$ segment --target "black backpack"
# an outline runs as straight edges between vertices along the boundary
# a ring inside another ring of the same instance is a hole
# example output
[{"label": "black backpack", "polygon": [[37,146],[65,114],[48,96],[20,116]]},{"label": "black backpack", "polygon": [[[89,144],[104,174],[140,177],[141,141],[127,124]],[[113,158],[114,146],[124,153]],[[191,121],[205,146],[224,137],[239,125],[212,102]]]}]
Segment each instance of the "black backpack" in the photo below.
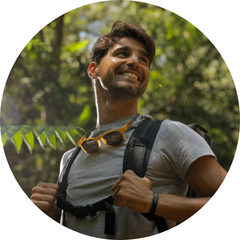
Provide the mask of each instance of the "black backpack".
[{"label": "black backpack", "polygon": [[[123,173],[129,169],[134,171],[136,175],[140,177],[144,177],[148,163],[149,158],[152,146],[155,140],[156,135],[161,125],[162,121],[148,120],[142,120],[138,125],[133,132],[129,140],[125,150],[123,162]],[[98,202],[84,206],[74,206],[70,203],[66,201],[66,197],[67,181],[69,171],[73,162],[81,149],[78,145],[70,156],[67,161],[60,175],[58,180],[59,190],[57,200],[57,206],[63,210],[69,212],[78,218],[83,218],[87,216],[96,216],[97,212],[104,210],[106,210],[105,221],[105,234],[114,234],[115,222],[115,212],[112,206],[114,202],[112,196],[108,196],[107,198],[103,199]],[[168,230],[167,224],[164,218],[149,213],[145,213],[141,214],[148,218],[154,220],[159,232],[162,232]],[[212,142],[211,138],[207,134],[208,132],[198,124],[192,124],[188,126],[201,135],[207,142],[210,145]],[[187,196],[190,197],[195,197],[195,194],[190,187]]]}]

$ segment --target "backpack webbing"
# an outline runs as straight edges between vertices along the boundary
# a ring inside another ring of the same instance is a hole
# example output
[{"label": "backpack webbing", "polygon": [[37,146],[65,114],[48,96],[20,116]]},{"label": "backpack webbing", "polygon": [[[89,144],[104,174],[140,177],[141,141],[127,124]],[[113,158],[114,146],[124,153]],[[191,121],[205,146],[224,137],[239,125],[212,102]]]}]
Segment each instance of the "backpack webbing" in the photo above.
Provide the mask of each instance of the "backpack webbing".
[{"label": "backpack webbing", "polygon": [[[145,174],[152,146],[155,140],[156,134],[157,134],[162,122],[161,121],[143,120],[135,129],[132,134],[129,140],[125,150],[123,164],[123,172],[129,169],[133,170],[138,177],[143,177]],[[66,198],[67,180],[69,171],[73,162],[81,149],[80,147],[76,147],[74,151],[70,156],[67,161],[58,179],[59,189],[57,200],[58,207],[73,214],[75,217],[80,218],[88,216],[95,216],[98,211],[106,210],[105,227],[105,234],[114,234],[115,218],[115,214],[114,210],[112,206],[114,202],[111,196],[108,197],[96,203],[88,205],[84,207],[74,206],[67,202]],[[144,216],[153,220],[154,220],[159,232],[162,232],[168,229],[165,219],[156,215],[150,215],[149,213],[145,213]],[[201,135],[210,145],[211,143],[211,138],[206,134],[209,133],[198,124],[194,124],[188,127],[190,127]]]},{"label": "backpack webbing", "polygon": [[156,121],[142,120],[144,121],[140,122],[133,132],[129,140],[125,150],[123,164],[123,174],[126,170],[130,169],[134,171],[134,173],[140,177],[144,177],[148,163],[151,150],[153,144],[155,140],[156,134],[157,134],[161,124],[161,121]]},{"label": "backpack webbing", "polygon": [[[157,134],[161,125],[162,121],[143,120],[135,129],[130,138],[126,147],[124,156],[123,167],[123,172],[130,169],[137,175],[144,178],[147,167],[151,150]],[[159,233],[168,230],[167,224],[164,218],[153,214],[147,213],[142,214],[142,215],[154,221],[157,227]]]},{"label": "backpack webbing", "polygon": [[64,198],[65,200],[66,196],[67,182],[68,174],[72,165],[72,164],[76,158],[81,149],[78,145],[73,152],[67,160],[66,163],[63,168],[60,175],[59,175],[57,183],[59,186],[58,196],[60,196]]},{"label": "backpack webbing", "polygon": [[[144,120],[135,128],[129,140],[124,154],[123,167],[123,172],[129,169],[133,170],[138,177],[143,177],[145,174],[151,149],[155,139],[156,135],[161,124],[161,121],[150,121]],[[74,161],[82,148],[76,147],[74,151],[70,156],[67,161],[60,175],[58,180],[59,190],[57,199],[57,203],[58,207],[64,210],[69,212],[78,218],[82,218],[88,216],[95,216],[97,212],[102,210],[106,210],[105,223],[105,234],[114,234],[115,222],[115,214],[114,210],[112,206],[114,202],[111,196],[108,197],[98,202],[84,207],[74,206],[66,201],[66,194],[68,173],[69,173],[71,166]],[[154,219],[155,223],[160,222],[157,226],[159,231],[161,232],[167,229],[165,220],[159,217],[151,215],[147,213],[142,215],[148,218]]]},{"label": "backpack webbing", "polygon": [[112,196],[108,196],[108,197],[93,204],[89,204],[89,205],[83,207],[81,206],[75,206],[70,203],[66,200],[66,192],[68,183],[67,182],[69,172],[72,165],[74,161],[79,153],[81,149],[81,148],[77,146],[73,152],[67,160],[67,161],[58,179],[57,184],[59,185],[59,189],[57,199],[57,205],[59,208],[72,214],[77,218],[84,218],[88,216],[92,217],[96,215],[98,211],[106,210],[105,219],[105,234],[114,234],[115,218],[115,212],[112,206],[114,202]]},{"label": "backpack webbing", "polygon": [[[124,156],[123,168],[123,172],[129,169],[133,170],[139,177],[144,177],[148,163],[151,150],[153,144],[162,122],[163,121],[143,120],[135,129],[130,138],[127,145]],[[153,220],[154,220],[159,232],[159,233],[168,230],[167,224],[164,218],[156,215],[150,215],[149,213],[145,213],[144,216]],[[206,134],[209,132],[197,123],[188,125],[188,126],[202,137],[207,142],[210,147],[213,141],[209,135]],[[187,197],[194,198],[198,196],[190,186],[188,188]]]}]

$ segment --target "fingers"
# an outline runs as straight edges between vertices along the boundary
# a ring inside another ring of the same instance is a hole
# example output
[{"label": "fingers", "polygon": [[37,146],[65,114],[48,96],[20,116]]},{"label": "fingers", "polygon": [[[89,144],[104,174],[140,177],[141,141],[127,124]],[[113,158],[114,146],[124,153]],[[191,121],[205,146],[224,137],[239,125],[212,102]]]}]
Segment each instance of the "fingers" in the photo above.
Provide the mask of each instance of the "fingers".
[{"label": "fingers", "polygon": [[124,182],[130,182],[130,179],[134,176],[136,176],[137,177],[135,173],[131,170],[127,170],[115,183],[112,187],[112,191],[114,192],[113,196],[117,194],[117,193],[120,188],[124,188],[125,186]]},{"label": "fingers", "polygon": [[114,191],[112,196],[114,200],[114,204],[117,206],[121,207],[126,205],[126,193],[128,189],[127,183],[120,178],[114,185],[112,188],[113,190]]},{"label": "fingers", "polygon": [[146,177],[142,178],[138,177],[133,171],[129,170],[127,170],[115,183],[112,187],[113,193],[114,204],[119,207],[126,206],[131,209],[138,212],[144,212],[149,208],[149,204],[151,204],[152,198],[153,193],[151,189],[151,181],[147,178]]},{"label": "fingers", "polygon": [[[127,181],[131,181],[131,179],[134,180],[138,178],[140,178],[131,170],[127,170],[115,183],[112,187],[112,190],[115,191],[115,190],[118,186],[120,182]],[[151,188],[152,187],[152,183],[151,180],[146,177],[142,177],[144,178],[141,178],[144,182],[148,188]]]},{"label": "fingers", "polygon": [[50,195],[54,197],[58,196],[57,195],[59,186],[57,184],[51,183],[39,183],[37,186],[32,189],[32,193],[34,194],[36,193],[46,195]]},{"label": "fingers", "polygon": [[49,183],[39,183],[37,186],[32,189],[32,194],[31,199],[34,204],[40,209],[49,215],[48,212],[49,212],[53,213],[56,209],[56,205],[55,201],[57,196],[59,186],[57,184]]},{"label": "fingers", "polygon": [[119,178],[112,187],[112,191],[115,191],[119,184],[121,180],[121,178]]},{"label": "fingers", "polygon": [[48,212],[51,208],[53,206],[53,202],[51,205],[49,201],[44,201],[42,200],[38,201],[34,199],[32,199],[32,202],[40,209],[45,212]]},{"label": "fingers", "polygon": [[112,197],[113,197],[115,205],[120,207],[125,205],[126,203],[124,194],[126,191],[128,187],[127,184],[129,180],[130,182],[129,178],[131,178],[131,176],[135,175],[133,171],[129,170],[127,170],[115,183],[112,187],[113,193]]}]

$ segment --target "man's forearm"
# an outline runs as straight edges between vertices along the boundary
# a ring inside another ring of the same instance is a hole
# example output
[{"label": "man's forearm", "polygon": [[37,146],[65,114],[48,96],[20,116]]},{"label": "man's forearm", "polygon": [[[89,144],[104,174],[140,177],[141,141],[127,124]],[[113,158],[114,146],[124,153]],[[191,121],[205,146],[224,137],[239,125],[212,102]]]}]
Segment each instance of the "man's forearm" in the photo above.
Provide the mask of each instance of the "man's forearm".
[{"label": "man's forearm", "polygon": [[193,215],[205,205],[210,198],[211,197],[199,198],[193,198],[181,197],[169,194],[160,194],[162,193],[158,194],[158,200],[157,207],[155,213],[155,214],[170,220],[176,221],[176,222],[180,223],[186,220]]},{"label": "man's forearm", "polygon": [[[127,170],[115,183],[112,188],[113,192],[113,197],[115,205],[120,207],[125,206],[129,208],[134,211],[141,213],[146,213],[150,212],[153,199],[153,192],[151,189],[151,184],[150,180],[145,177],[140,179],[132,170]],[[158,200],[156,209],[155,214],[167,219],[169,219],[180,223],[184,221],[193,215],[206,204],[210,197],[198,198],[194,198],[180,197],[175,195],[158,193]]]}]

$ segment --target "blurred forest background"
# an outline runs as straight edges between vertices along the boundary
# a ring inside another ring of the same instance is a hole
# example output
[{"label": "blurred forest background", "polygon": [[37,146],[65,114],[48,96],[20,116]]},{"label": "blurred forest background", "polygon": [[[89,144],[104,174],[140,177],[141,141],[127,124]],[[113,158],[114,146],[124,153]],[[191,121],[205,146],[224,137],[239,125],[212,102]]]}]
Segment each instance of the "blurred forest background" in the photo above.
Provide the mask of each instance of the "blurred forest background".
[{"label": "blurred forest background", "polygon": [[[158,7],[144,3],[125,1],[109,1],[84,6],[67,13],[54,20],[38,32],[22,51],[16,61],[9,75],[3,95],[1,113],[1,127],[13,125],[18,126],[24,125],[35,126],[79,126],[86,130],[94,126],[96,121],[96,116],[93,91],[86,71],[89,63],[89,53],[93,44],[100,35],[109,32],[113,23],[117,20],[132,21],[142,26],[154,39],[156,43],[156,56],[152,64],[149,85],[146,92],[139,101],[139,113],[152,115],[156,119],[162,120],[167,118],[188,124],[198,122],[208,130],[214,141],[212,147],[221,165],[227,170],[231,165],[237,145],[239,126],[239,106],[234,84],[227,66],[219,53],[208,39],[190,23],[173,13]],[[69,141],[64,145],[57,141],[56,151],[46,144],[43,150],[36,140],[32,153],[30,153],[25,143],[18,154],[13,145],[9,140],[4,147],[8,162],[16,179],[26,194],[30,197],[32,187],[41,181],[56,182],[61,158],[64,152],[75,146]],[[76,136],[76,142],[81,136]]]}]

